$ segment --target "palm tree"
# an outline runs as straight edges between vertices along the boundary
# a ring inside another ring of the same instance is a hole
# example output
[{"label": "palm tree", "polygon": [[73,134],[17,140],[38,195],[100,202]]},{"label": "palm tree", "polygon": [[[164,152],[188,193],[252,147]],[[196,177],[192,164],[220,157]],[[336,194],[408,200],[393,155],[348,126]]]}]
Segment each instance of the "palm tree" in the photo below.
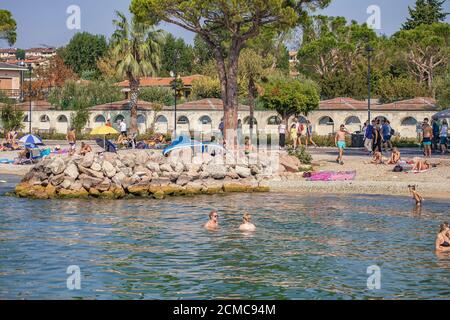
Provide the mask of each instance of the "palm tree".
[{"label": "palm tree", "polygon": [[113,20],[113,23],[116,28],[111,41],[113,58],[117,59],[116,70],[117,76],[122,79],[126,78],[129,82],[130,94],[131,132],[137,133],[137,103],[139,94],[140,78],[148,76],[155,76],[160,67],[161,45],[161,31],[153,29],[153,26],[139,21],[133,17],[131,22],[129,23],[126,17],[123,13],[116,11],[117,19]]}]

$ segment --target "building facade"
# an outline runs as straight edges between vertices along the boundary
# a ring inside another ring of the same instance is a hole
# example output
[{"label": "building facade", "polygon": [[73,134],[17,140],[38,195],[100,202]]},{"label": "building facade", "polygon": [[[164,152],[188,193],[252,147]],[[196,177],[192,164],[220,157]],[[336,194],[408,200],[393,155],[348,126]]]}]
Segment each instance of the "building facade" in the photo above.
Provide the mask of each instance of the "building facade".
[{"label": "building facade", "polygon": [[[333,134],[344,123],[351,132],[360,131],[368,116],[367,102],[344,98],[338,98],[321,102],[319,108],[307,116],[299,115],[300,121],[305,122],[308,118],[312,124],[314,133],[318,135],[324,135]],[[402,137],[411,138],[417,138],[416,128],[418,124],[422,122],[424,118],[431,118],[438,110],[433,99],[429,98],[417,98],[390,104],[380,104],[372,106],[371,114],[373,118],[388,119],[396,133]],[[217,135],[220,122],[223,117],[223,107],[221,99],[205,99],[186,103],[177,106],[177,133],[200,132],[203,136]],[[61,111],[44,101],[32,102],[32,131],[37,132],[47,132],[66,133],[73,116],[73,111]],[[156,131],[162,133],[171,133],[175,126],[174,106],[163,107],[160,111],[155,111],[151,102],[138,101],[138,126],[141,134],[152,128]],[[109,119],[116,128],[119,120],[125,120],[129,126],[130,120],[129,102],[126,100],[102,105],[90,108],[90,116],[86,127],[87,131],[104,124]],[[255,110],[254,115],[255,130],[269,132],[277,132],[278,125],[281,120],[275,111],[263,111]],[[238,115],[243,135],[248,134],[250,130],[250,110],[248,106],[240,105]],[[29,109],[28,103],[24,103],[17,106],[24,112],[24,126],[28,129]],[[290,123],[294,122],[294,117],[290,117]]]},{"label": "building facade", "polygon": [[0,92],[6,96],[10,98],[19,99],[22,95],[22,90],[24,73],[27,69],[19,66],[0,62]]}]

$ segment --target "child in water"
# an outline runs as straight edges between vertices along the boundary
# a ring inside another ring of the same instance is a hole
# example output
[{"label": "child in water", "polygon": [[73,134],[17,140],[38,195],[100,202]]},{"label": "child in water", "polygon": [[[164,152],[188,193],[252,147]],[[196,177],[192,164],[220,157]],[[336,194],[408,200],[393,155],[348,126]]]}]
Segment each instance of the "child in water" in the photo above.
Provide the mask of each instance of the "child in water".
[{"label": "child in water", "polygon": [[415,185],[409,185],[408,188],[413,197],[413,198],[416,202],[416,206],[420,206],[424,200],[424,198],[417,192],[416,187]]}]

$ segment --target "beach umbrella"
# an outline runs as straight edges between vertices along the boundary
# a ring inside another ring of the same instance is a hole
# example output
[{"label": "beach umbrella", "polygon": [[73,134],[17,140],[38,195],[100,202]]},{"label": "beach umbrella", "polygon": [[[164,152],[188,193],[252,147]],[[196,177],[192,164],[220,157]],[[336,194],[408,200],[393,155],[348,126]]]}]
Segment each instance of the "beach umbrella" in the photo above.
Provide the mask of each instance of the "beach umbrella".
[{"label": "beach umbrella", "polygon": [[25,144],[38,145],[43,145],[42,139],[39,137],[32,134],[27,134],[19,140],[21,142]]},{"label": "beach umbrella", "polygon": [[433,118],[440,119],[446,119],[450,118],[450,109],[446,109],[448,110],[444,110],[434,115]]},{"label": "beach umbrella", "polygon": [[103,147],[106,151],[106,145],[107,147],[106,140],[106,135],[111,134],[118,134],[119,132],[115,129],[109,126],[105,125],[93,129],[90,133],[91,136],[103,136]]}]

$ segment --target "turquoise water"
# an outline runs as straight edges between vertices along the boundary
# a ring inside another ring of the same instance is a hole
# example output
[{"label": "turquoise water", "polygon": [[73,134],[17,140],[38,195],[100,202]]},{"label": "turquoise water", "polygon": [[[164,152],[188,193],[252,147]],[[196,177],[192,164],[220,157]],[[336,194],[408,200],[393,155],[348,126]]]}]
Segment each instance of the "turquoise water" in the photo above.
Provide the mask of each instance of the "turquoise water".
[{"label": "turquoise water", "polygon": [[[172,198],[160,201],[147,199],[114,201],[74,200],[35,201],[0,196],[0,299],[229,299],[233,298],[258,299],[450,299],[450,255],[437,256],[433,249],[438,224],[449,219],[450,201],[429,200],[421,212],[414,210],[410,198],[367,196],[340,197],[332,195],[310,196],[277,194],[235,194],[184,198]],[[250,236],[237,231],[244,209],[252,213],[258,231]],[[81,273],[81,290],[68,290],[66,285],[67,269],[71,265],[79,265]],[[367,266],[378,265],[381,269],[381,290],[367,290]],[[219,210],[221,229],[217,232],[208,232],[201,228],[212,208]],[[8,180],[8,184],[0,183],[0,194],[12,189],[17,178],[0,176],[0,180]]]}]

